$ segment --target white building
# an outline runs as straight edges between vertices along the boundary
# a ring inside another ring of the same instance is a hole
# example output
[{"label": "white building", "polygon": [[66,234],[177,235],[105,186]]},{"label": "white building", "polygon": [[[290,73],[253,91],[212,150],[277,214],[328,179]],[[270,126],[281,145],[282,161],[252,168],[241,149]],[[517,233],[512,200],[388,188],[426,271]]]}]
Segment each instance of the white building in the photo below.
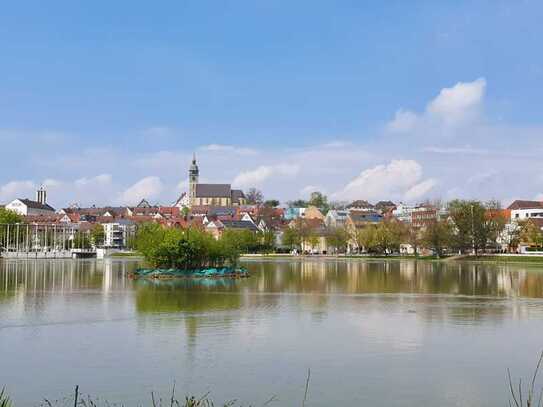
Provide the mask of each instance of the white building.
[{"label": "white building", "polygon": [[397,208],[392,211],[393,216],[399,220],[400,221],[406,223],[411,223],[412,217],[412,213],[415,209],[415,207],[404,203],[400,203],[395,207]]},{"label": "white building", "polygon": [[128,245],[130,237],[134,235],[135,231],[135,226],[134,222],[127,220],[120,220],[117,222],[105,223],[102,225],[104,229],[104,247],[113,248],[126,248]]},{"label": "white building", "polygon": [[508,208],[511,212],[511,221],[515,221],[524,220],[530,218],[543,218],[543,202],[537,201],[516,200]]},{"label": "white building", "polygon": [[37,192],[35,201],[28,199],[17,198],[5,206],[5,209],[13,211],[20,215],[25,216],[53,215],[54,215],[56,210],[46,203],[46,199],[47,195],[45,189],[41,188]]}]

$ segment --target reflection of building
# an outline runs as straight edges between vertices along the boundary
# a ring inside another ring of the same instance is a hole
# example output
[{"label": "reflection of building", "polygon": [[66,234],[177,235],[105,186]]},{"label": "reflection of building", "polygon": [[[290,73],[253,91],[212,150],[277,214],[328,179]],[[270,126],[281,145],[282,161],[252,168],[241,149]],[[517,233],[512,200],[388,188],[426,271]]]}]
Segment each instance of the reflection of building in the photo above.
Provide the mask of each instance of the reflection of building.
[{"label": "reflection of building", "polygon": [[[189,202],[189,206],[199,206],[203,205],[222,206],[232,206],[243,205],[247,202],[244,193],[240,190],[232,189],[230,184],[203,184],[199,183],[199,169],[196,161],[196,157],[193,157],[192,163],[189,169],[189,187],[188,200],[184,200]],[[181,197],[178,201],[179,202],[183,201]]]}]

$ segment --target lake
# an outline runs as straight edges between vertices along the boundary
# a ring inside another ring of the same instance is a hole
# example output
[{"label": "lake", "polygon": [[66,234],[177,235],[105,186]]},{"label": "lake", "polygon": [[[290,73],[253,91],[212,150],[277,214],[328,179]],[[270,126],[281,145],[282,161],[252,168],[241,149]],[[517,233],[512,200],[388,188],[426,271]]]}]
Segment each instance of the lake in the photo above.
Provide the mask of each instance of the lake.
[{"label": "lake", "polygon": [[510,368],[513,376],[529,379],[543,345],[543,269],[536,266],[430,262],[341,259],[244,260],[252,275],[249,279],[219,280],[137,281],[128,278],[129,272],[140,265],[136,260],[68,260],[0,261],[0,386],[5,385],[17,406],[38,405],[46,398],[54,400],[69,396],[77,384],[84,393],[127,405],[150,404],[151,390],[167,399],[174,383],[179,394],[210,394],[217,401],[236,399],[259,407],[274,395],[278,400],[270,406],[301,406],[307,374],[311,369],[307,406],[495,406],[508,404],[506,369]]}]

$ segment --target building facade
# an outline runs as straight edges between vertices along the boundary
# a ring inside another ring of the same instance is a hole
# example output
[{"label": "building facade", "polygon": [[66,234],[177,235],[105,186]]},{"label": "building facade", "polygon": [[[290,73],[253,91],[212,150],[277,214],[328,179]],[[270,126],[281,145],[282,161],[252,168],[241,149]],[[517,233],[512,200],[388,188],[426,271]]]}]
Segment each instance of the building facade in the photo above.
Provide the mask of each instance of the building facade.
[{"label": "building facade", "polygon": [[190,207],[195,206],[237,206],[246,204],[246,198],[242,190],[232,189],[230,184],[203,184],[199,183],[199,168],[196,161],[195,155],[189,168],[189,183],[188,200]]}]

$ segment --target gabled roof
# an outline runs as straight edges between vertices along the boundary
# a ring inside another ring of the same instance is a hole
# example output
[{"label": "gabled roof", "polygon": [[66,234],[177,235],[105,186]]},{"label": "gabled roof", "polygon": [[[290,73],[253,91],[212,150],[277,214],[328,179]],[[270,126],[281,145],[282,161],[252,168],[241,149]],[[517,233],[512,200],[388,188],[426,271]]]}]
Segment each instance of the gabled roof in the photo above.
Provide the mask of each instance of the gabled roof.
[{"label": "gabled roof", "polygon": [[51,207],[51,206],[47,204],[43,204],[39,202],[28,199],[18,199],[29,208],[34,209],[38,209],[50,211],[55,211],[55,209]]},{"label": "gabled roof", "polygon": [[375,208],[382,210],[385,209],[390,208],[394,208],[397,206],[391,201],[379,201],[379,202],[375,204]]},{"label": "gabled roof", "polygon": [[236,208],[232,207],[212,207],[208,210],[207,214],[211,216],[234,216],[238,213],[237,212]]},{"label": "gabled roof", "polygon": [[520,200],[516,200],[506,209],[512,210],[533,209],[543,209],[543,202],[538,201]]},{"label": "gabled roof", "polygon": [[374,212],[355,211],[351,211],[349,215],[349,217],[353,223],[366,222],[378,222],[382,219],[382,215],[379,214]]},{"label": "gabled roof", "polygon": [[252,222],[250,221],[238,220],[240,221],[230,220],[222,220],[220,221],[226,229],[245,229],[253,231],[257,231],[258,229],[256,225]]},{"label": "gabled roof", "polygon": [[365,200],[356,200],[347,206],[347,208],[372,208],[375,206]]},{"label": "gabled roof", "polygon": [[151,206],[147,200],[146,199],[142,199],[138,205],[136,206],[139,208],[150,208]]},{"label": "gabled roof", "polygon": [[231,197],[231,188],[230,184],[196,184],[196,197],[216,198],[225,197]]},{"label": "gabled roof", "polygon": [[232,202],[239,203],[240,201],[240,199],[244,199],[245,197],[244,192],[241,190],[232,190],[231,192],[231,196]]},{"label": "gabled roof", "polygon": [[346,219],[349,214],[349,211],[347,210],[331,210],[327,213],[327,217],[339,219]]}]

